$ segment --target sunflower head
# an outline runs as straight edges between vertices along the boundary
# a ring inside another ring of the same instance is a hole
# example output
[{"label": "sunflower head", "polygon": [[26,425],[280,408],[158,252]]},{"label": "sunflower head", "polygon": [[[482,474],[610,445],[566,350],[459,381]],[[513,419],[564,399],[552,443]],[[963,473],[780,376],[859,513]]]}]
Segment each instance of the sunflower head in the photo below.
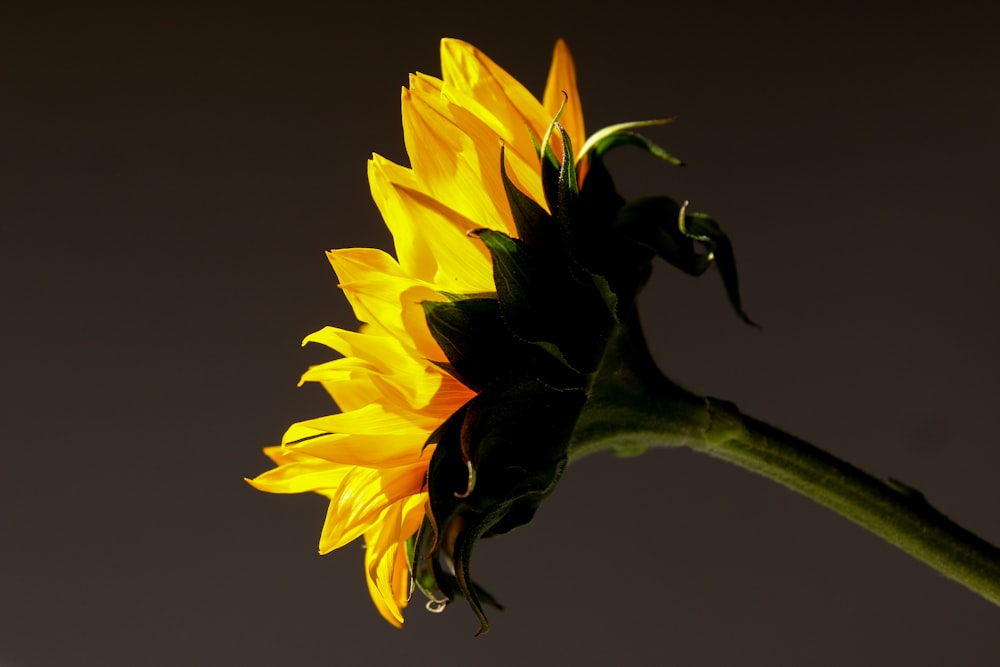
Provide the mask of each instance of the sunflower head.
[{"label": "sunflower head", "polygon": [[250,481],[259,489],[275,492],[317,491],[331,500],[319,547],[325,553],[363,535],[369,592],[383,616],[397,626],[414,585],[426,595],[431,609],[440,609],[459,596],[466,598],[486,631],[482,603],[497,603],[469,577],[471,553],[479,539],[508,532],[530,521],[565,469],[582,423],[609,422],[608,382],[626,376],[630,364],[648,363],[648,357],[637,353],[635,303],[657,256],[696,276],[717,261],[733,306],[742,317],[730,244],[713,220],[661,196],[627,202],[618,195],[602,158],[610,149],[631,144],[676,165],[680,162],[635,130],[667,121],[620,124],[586,137],[572,60],[564,43],[558,41],[542,101],[474,47],[456,40],[442,41],[442,79],[414,74],[402,95],[404,138],[412,167],[403,167],[375,155],[368,167],[373,196],[395,240],[395,258],[376,250],[351,249],[329,253],[342,287],[364,327],[361,334],[328,328],[308,338],[337,350],[344,357],[311,369],[302,379],[321,382],[341,408],[341,413],[292,425],[280,446],[265,450],[279,466]]}]

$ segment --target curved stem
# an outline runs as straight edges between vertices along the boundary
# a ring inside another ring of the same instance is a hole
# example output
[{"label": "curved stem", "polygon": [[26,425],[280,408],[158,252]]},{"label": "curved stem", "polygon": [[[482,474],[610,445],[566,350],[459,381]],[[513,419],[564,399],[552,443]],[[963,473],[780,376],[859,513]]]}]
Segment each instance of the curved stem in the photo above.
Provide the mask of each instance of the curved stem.
[{"label": "curved stem", "polygon": [[570,449],[570,461],[606,448],[625,455],[640,453],[650,446],[685,446],[740,466],[774,480],[835,511],[1000,606],[1000,549],[955,523],[930,505],[921,493],[896,481],[883,481],[810,444],[761,421],[742,415],[733,403],[700,397],[683,390],[659,373],[648,353],[637,319],[633,318],[610,343],[601,368],[594,378],[589,399],[580,418]]},{"label": "curved stem", "polygon": [[714,421],[703,442],[693,448],[770,478],[822,504],[863,527],[954,580],[967,586],[995,604],[1000,605],[1000,550],[954,522],[929,504],[921,492],[894,481],[884,482],[804,441],[758,420],[744,416],[731,404],[710,398],[707,404]]}]

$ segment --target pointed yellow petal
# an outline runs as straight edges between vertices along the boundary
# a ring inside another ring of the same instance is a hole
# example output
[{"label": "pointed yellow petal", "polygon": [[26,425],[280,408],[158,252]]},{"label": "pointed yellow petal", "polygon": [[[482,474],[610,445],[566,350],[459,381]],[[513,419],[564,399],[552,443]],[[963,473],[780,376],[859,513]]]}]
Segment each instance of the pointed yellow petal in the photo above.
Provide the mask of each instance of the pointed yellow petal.
[{"label": "pointed yellow petal", "polygon": [[256,489],[267,492],[288,494],[318,491],[338,488],[352,468],[348,466],[336,466],[325,460],[287,452],[285,460],[296,459],[265,472],[253,479],[247,481]]},{"label": "pointed yellow petal", "polygon": [[417,72],[411,75],[409,79],[409,89],[412,91],[430,94],[435,94],[440,96],[443,84],[442,80],[438,78]]},{"label": "pointed yellow petal", "polygon": [[425,233],[415,223],[407,210],[391,206],[392,202],[386,201],[386,191],[393,182],[413,187],[418,185],[412,170],[396,164],[375,153],[368,164],[368,177],[371,194],[393,238],[396,255],[403,273],[419,280],[432,282],[436,271],[437,263],[433,253],[428,246]]},{"label": "pointed yellow petal", "polygon": [[[389,606],[386,601],[384,596],[380,593],[375,582],[371,577],[366,575],[366,581],[369,594],[379,613],[385,620],[395,627],[401,628],[403,624],[403,620],[402,612],[398,605]],[[367,558],[367,549],[366,551],[366,560]]]},{"label": "pointed yellow petal", "polygon": [[424,301],[438,301],[446,299],[428,283],[406,276],[395,261],[387,254],[378,250],[354,248],[330,251],[326,254],[341,281],[341,287],[359,320],[377,325],[405,345],[414,349],[424,358],[442,360],[444,356],[428,330],[423,309],[420,304]]},{"label": "pointed yellow petal", "polygon": [[446,374],[442,370],[425,359],[416,357],[394,337],[371,333],[363,334],[327,327],[306,337],[305,341],[323,344],[348,356],[341,359],[311,367],[302,377],[302,381],[320,381],[344,412],[361,407],[388,392],[391,402],[404,403],[413,410],[422,411],[429,405],[438,391]]},{"label": "pointed yellow petal", "polygon": [[445,39],[441,43],[442,77],[444,82],[442,93],[445,97],[473,113],[490,127],[509,149],[526,156],[533,152],[531,132],[540,138],[551,119],[540,103],[522,84],[473,46],[459,40]]},{"label": "pointed yellow petal", "polygon": [[[394,219],[394,238],[403,240],[409,254],[408,263],[417,272],[411,275],[436,289],[454,292],[493,290],[492,269],[488,253],[483,245],[468,237],[465,232],[483,227],[486,222],[472,221],[422,190],[418,184],[402,182],[394,178],[399,168],[386,160],[374,160],[370,163],[369,178],[373,196],[385,220]],[[498,220],[498,215],[494,210],[493,218]],[[403,253],[397,240],[398,252]]]},{"label": "pointed yellow petal", "polygon": [[295,424],[286,432],[284,443],[289,444],[302,438],[305,433],[339,433],[360,434],[385,433],[418,435],[427,433],[437,426],[433,421],[405,410],[393,411],[379,403],[372,403],[356,410],[303,421]]},{"label": "pointed yellow petal", "polygon": [[373,469],[390,468],[416,463],[422,460],[427,463],[434,447],[424,449],[426,434],[415,435],[409,434],[380,434],[362,435],[337,433],[320,436],[289,446],[292,450],[339,465],[368,467]]},{"label": "pointed yellow petal", "polygon": [[401,611],[407,604],[409,592],[409,564],[404,543],[416,532],[423,520],[426,494],[422,493],[408,498],[386,509],[376,525],[365,534],[366,550],[365,564],[370,594],[380,612],[388,621],[398,627],[403,621]]},{"label": "pointed yellow petal", "polygon": [[365,535],[365,567],[369,593],[381,615],[394,626],[399,627],[403,624],[402,608],[406,604],[400,604],[392,589],[393,570],[397,563],[396,555],[400,550],[400,526],[403,502],[398,502],[387,508],[376,524]]},{"label": "pointed yellow petal", "polygon": [[478,119],[443,99],[439,92],[403,91],[403,116],[404,138],[414,171],[426,193],[473,223],[476,228],[489,227],[509,234],[513,233],[512,221],[499,170],[501,144],[496,135]]},{"label": "pointed yellow petal", "polygon": [[374,469],[355,467],[348,472],[335,492],[328,494],[331,500],[321,535],[319,549],[322,555],[348,543],[370,529],[377,523],[379,514],[389,505],[407,497],[421,492],[428,467],[424,461],[415,464],[389,469]]},{"label": "pointed yellow petal", "polygon": [[365,362],[354,357],[335,360],[311,367],[300,378],[300,386],[306,382],[319,382],[343,412],[358,409],[380,398],[381,390],[374,380],[378,373]]},{"label": "pointed yellow petal", "polygon": [[554,48],[552,61],[543,98],[543,105],[550,118],[554,118],[565,101],[565,106],[559,121],[569,137],[575,150],[580,150],[584,145],[586,137],[583,113],[576,78],[575,66],[569,49],[564,40],[559,39]]},{"label": "pointed yellow petal", "polygon": [[359,357],[380,370],[390,372],[394,369],[418,364],[400,344],[398,340],[390,336],[350,331],[335,327],[327,326],[309,335],[303,340],[303,344],[318,343],[326,346],[348,357]]}]

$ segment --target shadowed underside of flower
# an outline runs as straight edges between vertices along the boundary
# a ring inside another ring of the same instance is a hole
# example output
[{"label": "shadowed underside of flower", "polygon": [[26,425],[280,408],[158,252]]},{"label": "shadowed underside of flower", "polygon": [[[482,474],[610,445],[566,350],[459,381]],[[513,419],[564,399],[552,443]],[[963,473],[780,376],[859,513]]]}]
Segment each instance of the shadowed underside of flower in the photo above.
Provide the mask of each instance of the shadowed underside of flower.
[{"label": "shadowed underside of flower", "polygon": [[556,45],[544,97],[540,102],[517,81],[471,45],[448,38],[441,43],[442,78],[415,73],[402,93],[403,136],[412,168],[403,167],[375,154],[368,164],[371,193],[394,239],[395,257],[376,249],[331,250],[328,255],[344,292],[363,325],[359,333],[328,327],[304,339],[328,346],[344,357],[309,369],[301,380],[322,383],[342,412],[292,425],[279,445],[264,450],[278,466],[250,481],[257,489],[278,493],[318,492],[331,500],[318,547],[323,554],[364,536],[366,577],[373,602],[387,621],[398,626],[410,592],[410,570],[406,544],[425,521],[429,508],[427,473],[436,446],[427,441],[444,422],[478,394],[447,371],[446,356],[428,328],[423,303],[446,301],[447,296],[496,292],[489,249],[468,233],[485,228],[517,236],[500,168],[502,147],[510,181],[540,207],[546,204],[536,146],[565,102],[562,121],[574,145],[583,146],[584,129],[570,53],[562,41]]}]

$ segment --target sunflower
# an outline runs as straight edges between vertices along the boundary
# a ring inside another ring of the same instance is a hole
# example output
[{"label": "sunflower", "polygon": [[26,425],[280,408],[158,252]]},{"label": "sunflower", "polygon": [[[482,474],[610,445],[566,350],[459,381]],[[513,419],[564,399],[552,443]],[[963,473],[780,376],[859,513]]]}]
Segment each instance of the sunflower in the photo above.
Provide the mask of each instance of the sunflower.
[{"label": "sunflower", "polygon": [[474,383],[458,380],[428,322],[427,304],[497,291],[490,247],[482,242],[482,230],[494,230],[506,238],[517,238],[518,228],[509,203],[510,184],[544,211],[549,211],[538,150],[558,116],[564,132],[553,136],[553,159],[559,161],[562,146],[585,146],[584,124],[572,58],[563,40],[556,43],[542,101],[476,48],[460,40],[444,39],[441,44],[442,78],[414,73],[402,93],[402,118],[405,144],[411,167],[401,166],[375,154],[367,165],[372,195],[394,239],[395,257],[376,249],[331,250],[327,255],[361,326],[360,333],[328,326],[304,339],[333,349],[344,357],[310,368],[301,379],[322,384],[342,412],[291,425],[279,445],[264,450],[277,466],[250,481],[255,488],[274,493],[318,492],[331,500],[318,545],[322,555],[364,536],[366,580],[372,600],[386,621],[400,627],[411,587],[412,559],[406,544],[432,519],[427,475],[442,426],[479,395]]},{"label": "sunflower", "polygon": [[658,257],[693,276],[717,265],[731,306],[739,317],[752,325],[741,304],[732,245],[716,221],[666,197],[621,198],[601,158],[617,146],[635,146],[673,165],[681,162],[634,130],[668,120],[615,124],[586,137],[572,60],[564,42],[557,42],[542,101],[470,44],[445,38],[441,43],[442,78],[415,73],[402,93],[402,121],[410,168],[374,155],[367,166],[372,195],[394,239],[396,257],[375,249],[340,249],[327,254],[361,326],[359,333],[329,326],[305,338],[339,352],[343,357],[309,369],[301,380],[321,383],[341,412],[291,425],[279,445],[264,450],[278,466],[248,482],[258,489],[276,493],[318,492],[330,500],[318,547],[322,555],[364,536],[366,581],[373,602],[386,621],[400,627],[411,590],[419,587],[434,612],[461,595],[468,601],[484,632],[489,628],[481,603],[497,603],[469,577],[471,552],[479,539],[505,533],[529,522],[570,461],[604,449],[632,457],[651,445],[688,446],[766,475],[838,511],[995,602],[998,579],[996,549],[946,519],[917,491],[895,482],[884,483],[775,428],[742,416],[732,404],[686,392],[657,370],[643,337],[635,305]]}]

